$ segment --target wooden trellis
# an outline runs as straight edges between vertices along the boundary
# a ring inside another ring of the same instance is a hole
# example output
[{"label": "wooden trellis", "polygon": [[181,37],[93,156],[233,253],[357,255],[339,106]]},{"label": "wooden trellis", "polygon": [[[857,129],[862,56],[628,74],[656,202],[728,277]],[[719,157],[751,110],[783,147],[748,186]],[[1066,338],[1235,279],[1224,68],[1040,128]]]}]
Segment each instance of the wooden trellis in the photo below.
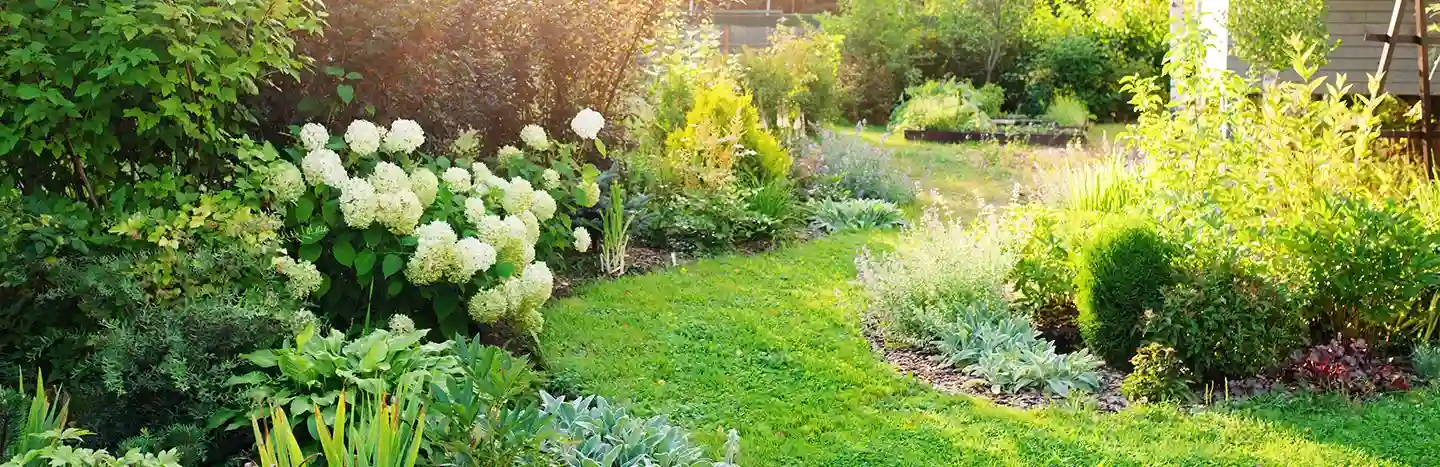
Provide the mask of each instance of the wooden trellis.
[{"label": "wooden trellis", "polygon": [[1420,140],[1419,154],[1424,163],[1427,175],[1435,177],[1434,145],[1435,131],[1431,106],[1430,79],[1430,68],[1428,46],[1440,43],[1426,36],[1428,25],[1425,0],[1412,0],[1413,8],[1414,35],[1399,35],[1400,27],[1404,14],[1406,0],[1395,0],[1387,34],[1366,34],[1365,40],[1384,43],[1377,71],[1379,78],[1379,89],[1382,93],[1391,68],[1395,45],[1413,45],[1418,47],[1417,59],[1419,78],[1419,96],[1421,112],[1421,119],[1418,131],[1387,132],[1385,136]]}]

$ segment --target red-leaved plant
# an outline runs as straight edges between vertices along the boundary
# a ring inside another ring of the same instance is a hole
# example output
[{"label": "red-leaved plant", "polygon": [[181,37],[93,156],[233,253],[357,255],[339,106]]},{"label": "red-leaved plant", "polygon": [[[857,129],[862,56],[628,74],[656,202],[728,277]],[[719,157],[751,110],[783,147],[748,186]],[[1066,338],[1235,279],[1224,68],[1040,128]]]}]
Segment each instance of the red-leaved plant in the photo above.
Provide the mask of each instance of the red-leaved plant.
[{"label": "red-leaved plant", "polygon": [[1305,389],[1340,393],[1354,397],[1363,397],[1379,392],[1405,390],[1410,389],[1413,376],[1395,366],[1392,361],[1372,354],[1368,345],[1363,339],[1349,339],[1335,338],[1330,343],[1318,345],[1293,353],[1286,366],[1285,376]]}]

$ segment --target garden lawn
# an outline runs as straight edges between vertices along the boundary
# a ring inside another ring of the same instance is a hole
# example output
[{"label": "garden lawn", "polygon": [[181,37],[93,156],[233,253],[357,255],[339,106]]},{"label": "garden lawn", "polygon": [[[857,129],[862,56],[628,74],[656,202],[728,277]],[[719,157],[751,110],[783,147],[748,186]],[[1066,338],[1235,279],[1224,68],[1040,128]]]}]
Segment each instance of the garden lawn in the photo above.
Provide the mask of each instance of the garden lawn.
[{"label": "garden lawn", "polygon": [[945,395],[896,372],[872,352],[859,327],[862,295],[854,281],[854,253],[864,245],[885,249],[894,234],[853,234],[808,243],[753,257],[721,257],[658,273],[591,285],[549,307],[541,349],[556,384],[627,401],[644,414],[666,413],[716,450],[724,440],[723,429],[736,427],[742,435],[742,466],[1118,465],[1440,465],[1440,391],[1433,390],[1392,397],[1361,407],[1341,402],[1274,402],[1244,410],[1186,415],[1168,408],[1140,408],[1115,414],[1054,410],[1027,413],[962,396]]}]

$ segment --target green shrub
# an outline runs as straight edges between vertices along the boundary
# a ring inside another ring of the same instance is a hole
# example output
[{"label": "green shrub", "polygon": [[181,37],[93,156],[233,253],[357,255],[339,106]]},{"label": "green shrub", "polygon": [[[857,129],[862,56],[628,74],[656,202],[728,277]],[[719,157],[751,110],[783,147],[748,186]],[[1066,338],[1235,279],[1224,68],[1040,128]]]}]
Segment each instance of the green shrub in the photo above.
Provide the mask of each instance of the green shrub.
[{"label": "green shrub", "polygon": [[826,200],[818,202],[813,209],[811,224],[816,229],[830,233],[877,229],[887,229],[905,225],[905,214],[895,205],[885,201],[864,199],[852,199],[850,200]]},{"label": "green shrub", "polygon": [[820,134],[819,155],[819,164],[813,176],[812,184],[833,184],[847,192],[849,196],[862,199],[878,199],[900,204],[908,203],[915,198],[915,186],[908,176],[896,168],[892,151],[884,147],[870,144],[857,135],[847,136],[839,135],[824,129]]},{"label": "green shrub", "polygon": [[1084,102],[1068,94],[1062,94],[1054,97],[1046,110],[1045,117],[1063,127],[1083,127],[1087,126],[1091,118],[1089,110]]},{"label": "green shrub", "polygon": [[[672,194],[662,195],[650,202],[650,216],[645,217],[641,229],[649,243],[687,252],[716,252],[728,250],[739,244],[759,240],[769,240],[786,234],[800,217],[795,216],[792,195],[776,193],[775,189],[726,186],[710,190],[692,189]],[[762,205],[769,206],[764,208],[786,216],[782,218],[772,218],[757,210]]]},{"label": "green shrub", "polygon": [[770,45],[762,49],[747,49],[739,57],[746,88],[752,92],[762,116],[767,122],[775,122],[782,116],[788,121],[803,115],[805,120],[820,123],[833,121],[840,117],[841,99],[838,84],[841,37],[819,31],[798,32],[783,23],[770,37]]},{"label": "green shrub", "polygon": [[[478,338],[468,339],[461,337],[449,344],[449,350],[458,360],[460,372],[456,377],[433,385],[433,400],[427,401],[426,408],[429,422],[426,435],[438,448],[431,451],[426,465],[507,466],[516,464],[545,465],[551,460],[543,451],[544,444],[557,434],[549,418],[538,410],[533,389],[538,376],[524,357],[513,357],[502,349],[481,344]],[[476,438],[476,432],[490,435]]]},{"label": "green shrub", "polygon": [[722,83],[696,91],[693,106],[687,115],[685,126],[669,135],[666,141],[666,157],[675,169],[683,173],[706,169],[719,170],[718,178],[723,182],[729,177],[742,174],[765,181],[788,178],[793,160],[776,138],[764,128],[750,95],[741,93],[735,86]]},{"label": "green shrub", "polygon": [[644,418],[630,414],[626,408],[614,404],[599,396],[590,396],[569,400],[542,392],[542,412],[551,418],[561,437],[560,441],[547,443],[545,447],[568,466],[579,467],[585,466],[616,467],[635,465],[669,465],[734,467],[739,448],[739,433],[730,429],[725,449],[726,453],[723,462],[706,459],[704,448],[691,441],[687,432],[681,428],[673,425],[663,416]]},{"label": "green shrub", "polygon": [[915,227],[904,234],[894,252],[877,255],[864,251],[856,261],[860,280],[869,297],[868,313],[877,319],[888,342],[903,345],[928,345],[937,339],[939,326],[954,322],[964,312],[974,307],[1006,309],[1005,278],[1015,261],[1013,253],[1007,248],[1008,236],[994,212],[984,213],[972,223],[944,217],[932,208],[925,213]]},{"label": "green shrub", "polygon": [[982,93],[967,82],[949,80],[947,81],[930,81],[907,89],[905,93],[906,100],[896,107],[890,119],[889,129],[893,131],[914,130],[937,130],[948,131],[987,130],[991,128],[990,116],[983,110],[983,106],[992,105],[993,102],[986,103],[987,94]]},{"label": "green shrub", "polygon": [[1122,381],[1121,392],[1128,400],[1138,403],[1183,402],[1190,400],[1194,396],[1190,388],[1189,371],[1180,360],[1175,349],[1156,343],[1151,343],[1137,350],[1131,360],[1134,370]]},{"label": "green shrub", "polygon": [[1166,344],[1173,349],[1180,360],[1202,377],[1247,377],[1276,368],[1292,351],[1304,345],[1308,332],[1301,310],[1285,291],[1256,276],[1240,271],[1238,265],[1228,262],[1220,262],[1194,273],[1164,291],[1164,306],[1147,314],[1142,321],[1144,340]]},{"label": "green shrub", "polygon": [[11,52],[0,58],[0,105],[9,116],[0,128],[0,153],[29,155],[0,159],[0,174],[26,186],[28,194],[40,191],[87,200],[97,209],[101,196],[148,176],[139,167],[180,167],[214,181],[229,175],[228,160],[236,147],[236,137],[254,117],[239,101],[268,87],[273,77],[297,75],[306,62],[295,53],[295,35],[319,32],[318,2],[307,0],[237,0],[219,8],[207,0],[141,0],[122,2],[90,0],[74,2],[23,2],[8,4],[0,19],[7,26],[0,47]]},{"label": "green shrub", "polygon": [[1113,366],[1124,367],[1142,338],[1138,328],[1143,314],[1162,309],[1164,304],[1163,289],[1174,282],[1170,263],[1171,249],[1150,224],[1141,221],[1125,219],[1105,225],[1080,252],[1076,279],[1077,289],[1078,324],[1086,345]]},{"label": "green shrub", "polygon": [[1415,370],[1416,375],[1423,379],[1433,383],[1440,382],[1440,347],[1430,343],[1425,343],[1420,345],[1416,346],[1411,356],[1412,364]]}]

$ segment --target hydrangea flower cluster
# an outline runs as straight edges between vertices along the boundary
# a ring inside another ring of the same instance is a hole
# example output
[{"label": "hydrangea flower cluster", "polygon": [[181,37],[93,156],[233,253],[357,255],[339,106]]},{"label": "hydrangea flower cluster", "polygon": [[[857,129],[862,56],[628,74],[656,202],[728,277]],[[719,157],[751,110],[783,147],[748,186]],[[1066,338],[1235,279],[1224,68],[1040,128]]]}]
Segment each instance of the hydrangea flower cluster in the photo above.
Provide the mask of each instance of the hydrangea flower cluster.
[{"label": "hydrangea flower cluster", "polygon": [[383,136],[381,128],[366,120],[354,120],[348,127],[344,139],[350,150],[361,156],[367,156],[375,153],[379,148]]},{"label": "hydrangea flower cluster", "polygon": [[521,212],[527,211],[530,207],[533,200],[533,189],[529,181],[519,177],[515,177],[509,181],[501,200],[501,205],[507,213],[514,214]]},{"label": "hydrangea flower cluster", "polygon": [[406,277],[413,283],[420,285],[434,284],[443,281],[459,284],[468,283],[475,274],[487,270],[496,263],[497,255],[495,248],[473,237],[459,239],[450,224],[443,221],[434,221],[415,230],[418,241],[417,249],[406,266]]},{"label": "hydrangea flower cluster", "polygon": [[408,316],[401,314],[395,314],[397,315],[392,315],[388,323],[389,330],[394,333],[408,334],[416,330],[414,321]]},{"label": "hydrangea flower cluster", "polygon": [[280,274],[288,278],[287,288],[292,297],[303,300],[315,293],[321,287],[323,280],[321,275],[313,263],[306,261],[297,261],[288,256],[277,256],[272,263]]},{"label": "hydrangea flower cluster", "polygon": [[277,161],[271,165],[265,178],[265,188],[272,193],[277,201],[288,203],[299,199],[305,192],[307,187],[304,181],[300,169],[288,161]]},{"label": "hydrangea flower cluster", "polygon": [[592,240],[588,230],[583,227],[576,227],[573,233],[574,240],[574,248],[579,252],[587,252],[591,245]]},{"label": "hydrangea flower cluster", "polygon": [[317,123],[307,123],[301,129],[299,135],[300,142],[307,152],[318,150],[326,147],[329,142],[330,137],[328,131],[324,126]]},{"label": "hydrangea flower cluster", "polygon": [[472,318],[481,323],[491,323],[506,317],[510,318],[519,329],[537,333],[542,330],[544,319],[539,307],[551,298],[555,278],[545,262],[537,262],[527,267],[521,276],[509,278],[494,287],[476,294],[471,299],[468,306]]},{"label": "hydrangea flower cluster", "polygon": [[542,174],[542,187],[547,190],[558,188],[561,182],[560,175],[558,172],[550,168],[546,168]]},{"label": "hydrangea flower cluster", "polygon": [[367,179],[377,193],[393,193],[404,190],[409,190],[410,186],[409,177],[403,169],[397,165],[389,162],[379,162],[374,168],[371,174]]},{"label": "hydrangea flower cluster", "polygon": [[572,119],[571,126],[572,130],[583,139],[592,140],[596,138],[600,130],[604,128],[605,124],[604,117],[599,113],[591,109],[587,108],[581,111]]},{"label": "hydrangea flower cluster", "polygon": [[580,203],[583,207],[593,207],[599,202],[600,196],[600,189],[597,182],[592,181],[579,186],[586,198]]},{"label": "hydrangea flower cluster", "polygon": [[310,151],[302,160],[301,166],[306,182],[313,186],[327,185],[333,187],[341,187],[349,178],[343,163],[338,154],[328,149],[323,148]]},{"label": "hydrangea flower cluster", "polygon": [[458,167],[452,167],[444,172],[441,177],[453,193],[462,194],[470,192],[472,187],[472,181],[470,172]]},{"label": "hydrangea flower cluster", "polygon": [[532,149],[541,150],[549,149],[550,143],[544,129],[537,125],[531,124],[524,127],[520,133],[520,136],[523,142]]},{"label": "hydrangea flower cluster", "polygon": [[398,119],[392,122],[390,129],[383,137],[382,147],[386,152],[408,154],[419,148],[425,141],[424,131],[414,120]]},{"label": "hydrangea flower cluster", "polygon": [[410,188],[417,196],[424,207],[429,207],[435,201],[438,191],[439,180],[433,171],[426,168],[420,168],[409,174],[409,180]]}]

